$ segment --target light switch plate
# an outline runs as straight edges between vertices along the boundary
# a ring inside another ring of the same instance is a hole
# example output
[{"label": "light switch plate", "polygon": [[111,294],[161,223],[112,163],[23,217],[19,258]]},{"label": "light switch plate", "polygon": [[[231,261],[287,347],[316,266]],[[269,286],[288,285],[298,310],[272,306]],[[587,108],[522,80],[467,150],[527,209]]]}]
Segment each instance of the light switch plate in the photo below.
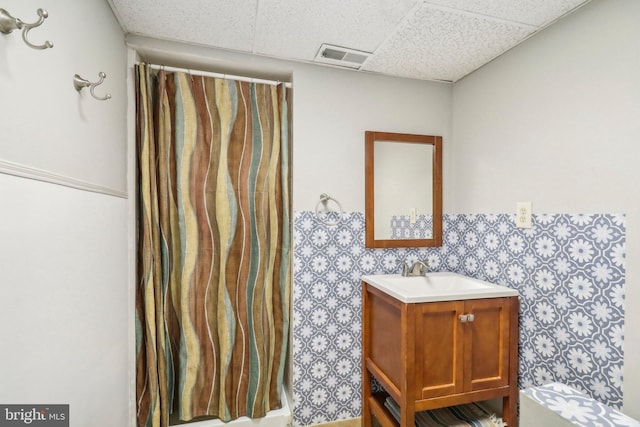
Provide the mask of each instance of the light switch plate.
[{"label": "light switch plate", "polygon": [[531,202],[518,202],[516,205],[516,220],[515,218],[517,228],[532,228],[532,206]]},{"label": "light switch plate", "polygon": [[417,209],[415,208],[411,208],[410,213],[410,222],[411,224],[415,224],[417,219],[416,217],[417,213]]}]

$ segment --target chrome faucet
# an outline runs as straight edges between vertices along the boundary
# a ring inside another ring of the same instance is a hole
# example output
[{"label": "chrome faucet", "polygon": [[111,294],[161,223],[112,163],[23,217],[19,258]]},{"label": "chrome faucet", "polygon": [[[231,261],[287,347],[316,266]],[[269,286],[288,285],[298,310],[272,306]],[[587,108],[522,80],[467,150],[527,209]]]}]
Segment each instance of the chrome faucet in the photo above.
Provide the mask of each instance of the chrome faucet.
[{"label": "chrome faucet", "polygon": [[427,260],[420,261],[420,260],[414,263],[410,269],[409,273],[407,274],[410,276],[425,276],[428,271],[429,267]]},{"label": "chrome faucet", "polygon": [[425,276],[428,271],[429,267],[427,260],[417,261],[410,267],[408,265],[405,261],[398,259],[397,258],[396,263],[402,267],[401,275],[404,277],[413,276]]}]

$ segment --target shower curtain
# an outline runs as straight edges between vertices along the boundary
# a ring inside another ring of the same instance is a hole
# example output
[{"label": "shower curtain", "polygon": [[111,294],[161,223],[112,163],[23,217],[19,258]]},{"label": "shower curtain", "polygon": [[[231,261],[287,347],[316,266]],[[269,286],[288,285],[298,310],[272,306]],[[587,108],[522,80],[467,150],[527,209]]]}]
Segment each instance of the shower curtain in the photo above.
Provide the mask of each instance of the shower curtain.
[{"label": "shower curtain", "polygon": [[138,281],[136,293],[136,377],[138,426],[168,426],[169,413],[175,410],[184,422],[201,416],[214,417],[227,421],[243,416],[258,418],[279,407],[287,349],[290,295],[290,220],[288,127],[285,85],[256,84],[174,72],[156,71],[141,63],[136,69],[137,85],[138,215]]}]

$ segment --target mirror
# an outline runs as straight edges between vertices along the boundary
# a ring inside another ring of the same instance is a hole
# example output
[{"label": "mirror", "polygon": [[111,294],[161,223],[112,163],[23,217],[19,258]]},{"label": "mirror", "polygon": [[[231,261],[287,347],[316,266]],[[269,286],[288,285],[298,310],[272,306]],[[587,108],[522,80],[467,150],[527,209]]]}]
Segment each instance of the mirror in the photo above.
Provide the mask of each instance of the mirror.
[{"label": "mirror", "polygon": [[431,247],[442,245],[442,136],[437,136],[365,131],[365,244],[366,248]]}]

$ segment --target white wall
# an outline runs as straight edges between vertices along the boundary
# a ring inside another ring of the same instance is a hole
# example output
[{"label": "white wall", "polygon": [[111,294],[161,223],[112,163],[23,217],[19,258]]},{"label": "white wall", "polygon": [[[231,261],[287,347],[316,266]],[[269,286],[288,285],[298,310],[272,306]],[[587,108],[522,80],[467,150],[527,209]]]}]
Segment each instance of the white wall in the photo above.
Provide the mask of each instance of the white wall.
[{"label": "white wall", "polygon": [[0,279],[2,286],[0,301],[0,334],[2,345],[0,356],[0,401],[4,404],[70,404],[71,426],[128,426],[129,397],[127,324],[126,231],[123,226],[127,200],[0,174],[0,199],[4,202],[0,216]]},{"label": "white wall", "polygon": [[[341,202],[346,211],[364,211],[364,134],[365,130],[435,135],[443,135],[443,160],[445,177],[449,173],[450,157],[451,99],[452,86],[447,84],[386,77],[311,66],[297,66],[294,72],[293,156],[294,210],[314,210],[321,193],[327,193]],[[449,202],[449,186],[445,178],[444,202],[446,210]],[[397,189],[410,195],[416,188]]]},{"label": "white wall", "polygon": [[[35,50],[25,45],[18,29],[8,35],[0,34],[0,92],[2,96],[0,111],[1,122],[11,124],[3,128],[0,145],[0,159],[81,180],[122,192],[126,191],[126,142],[123,138],[127,123],[122,119],[126,103],[124,88],[126,60],[122,32],[105,0],[25,0],[6,2],[1,6],[14,16],[28,22],[36,22],[38,8],[44,9],[50,14],[41,27],[29,31],[29,39],[37,45],[49,39],[54,45],[53,49]],[[95,89],[96,94],[102,96],[110,92],[114,98],[105,102],[95,101],[85,88],[79,95],[72,86],[75,73],[93,82],[97,81],[100,70],[107,75],[104,83]]]},{"label": "white wall", "polygon": [[[35,43],[50,39],[55,47],[41,52],[24,45],[19,32],[0,36],[0,121],[2,128],[0,139],[0,263],[0,402],[4,404],[70,404],[71,426],[109,427],[129,425],[130,395],[128,324],[129,300],[127,285],[127,199],[4,174],[9,169],[40,173],[52,173],[55,180],[92,187],[96,185],[118,194],[126,193],[126,53],[122,32],[104,0],[26,0],[5,3],[2,7],[27,22],[35,22],[37,7],[46,9],[50,16],[41,28],[31,30],[30,37]],[[99,70],[108,74],[104,85],[96,90],[98,94],[111,93],[113,98],[106,102],[95,101],[88,93],[77,94],[71,81],[76,73],[95,82]]]},{"label": "white wall", "polygon": [[455,170],[446,178],[454,181],[451,208],[458,213],[513,213],[517,201],[532,201],[534,213],[627,213],[626,329],[624,381],[624,411],[640,419],[640,358],[632,356],[640,352],[640,330],[633,326],[640,323],[640,313],[634,308],[640,301],[640,268],[634,260],[640,256],[640,170],[637,163],[640,158],[640,81],[637,74],[640,69],[640,2],[633,0],[596,0],[456,84],[454,88],[453,131],[454,143],[452,154]]}]

